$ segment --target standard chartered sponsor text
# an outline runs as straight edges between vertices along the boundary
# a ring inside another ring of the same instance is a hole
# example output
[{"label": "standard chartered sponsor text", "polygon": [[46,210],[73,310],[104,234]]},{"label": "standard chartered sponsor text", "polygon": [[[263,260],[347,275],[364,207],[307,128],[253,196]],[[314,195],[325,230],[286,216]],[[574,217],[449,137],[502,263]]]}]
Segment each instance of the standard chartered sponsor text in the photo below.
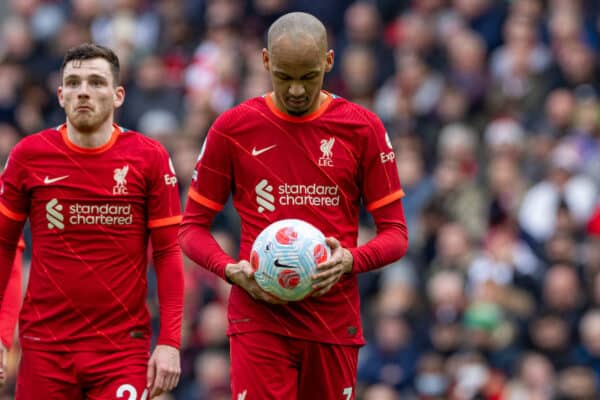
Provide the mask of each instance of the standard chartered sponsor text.
[{"label": "standard chartered sponsor text", "polygon": [[107,225],[128,225],[133,223],[133,216],[131,208],[131,204],[123,205],[116,205],[107,203],[103,204],[77,204],[70,205],[69,209],[70,213],[69,222],[74,225],[94,225],[98,224]]},{"label": "standard chartered sponsor text", "polygon": [[280,205],[286,206],[295,205],[328,206],[338,206],[340,201],[339,190],[338,186],[321,185],[313,184],[308,185],[296,184],[289,184],[285,183],[278,186],[279,201]]}]

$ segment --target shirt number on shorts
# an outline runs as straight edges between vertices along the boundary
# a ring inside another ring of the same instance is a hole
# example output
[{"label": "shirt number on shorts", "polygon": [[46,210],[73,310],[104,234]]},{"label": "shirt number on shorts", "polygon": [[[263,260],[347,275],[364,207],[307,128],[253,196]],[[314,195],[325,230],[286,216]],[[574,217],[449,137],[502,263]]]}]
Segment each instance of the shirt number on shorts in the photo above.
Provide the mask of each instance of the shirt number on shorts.
[{"label": "shirt number on shorts", "polygon": [[351,387],[345,387],[343,391],[343,395],[346,396],[345,399],[346,400],[351,400],[352,398],[353,388]]},{"label": "shirt number on shorts", "polygon": [[[137,400],[137,391],[135,387],[129,384],[124,384],[119,386],[116,392],[116,397],[120,399],[128,395],[127,400]],[[142,394],[139,400],[147,400],[148,395],[148,391],[149,390],[145,389]]]}]

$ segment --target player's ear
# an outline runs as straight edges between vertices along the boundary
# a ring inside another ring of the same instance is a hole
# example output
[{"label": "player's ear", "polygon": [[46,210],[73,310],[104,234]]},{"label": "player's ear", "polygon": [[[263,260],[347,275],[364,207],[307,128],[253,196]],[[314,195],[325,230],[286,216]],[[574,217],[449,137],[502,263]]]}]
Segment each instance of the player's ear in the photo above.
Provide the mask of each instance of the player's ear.
[{"label": "player's ear", "polygon": [[331,48],[327,53],[325,63],[325,72],[329,72],[333,69],[334,61],[334,52]]},{"label": "player's ear", "polygon": [[114,108],[118,108],[123,104],[125,97],[125,91],[124,87],[120,86],[118,86],[115,90],[114,94],[113,95],[113,100]]},{"label": "player's ear", "polygon": [[64,105],[63,90],[62,86],[58,86],[57,91],[57,95],[58,101],[61,107],[64,108]]},{"label": "player's ear", "polygon": [[263,65],[266,71],[270,72],[270,67],[269,63],[270,59],[268,51],[266,48],[263,48],[261,53]]}]

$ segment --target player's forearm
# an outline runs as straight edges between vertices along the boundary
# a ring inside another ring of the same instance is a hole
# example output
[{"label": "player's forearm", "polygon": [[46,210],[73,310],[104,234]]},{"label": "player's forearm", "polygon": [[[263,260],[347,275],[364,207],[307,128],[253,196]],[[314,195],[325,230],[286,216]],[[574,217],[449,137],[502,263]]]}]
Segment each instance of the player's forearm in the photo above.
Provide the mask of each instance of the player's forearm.
[{"label": "player's forearm", "polygon": [[396,201],[372,212],[377,229],[377,234],[372,240],[365,244],[356,248],[350,250],[354,259],[353,272],[358,273],[365,272],[379,268],[389,264],[399,259],[406,253],[408,246],[408,234],[401,201]]},{"label": "player's forearm", "polygon": [[183,220],[179,230],[179,242],[184,253],[192,260],[199,265],[214,273],[225,280],[225,265],[238,262],[224,252],[224,251],[211,234],[210,227],[216,214],[217,213],[190,200],[187,205]]},{"label": "player's forearm", "polygon": [[16,254],[10,278],[6,288],[5,294],[0,307],[0,339],[6,348],[11,347],[15,329],[21,305],[22,265],[22,248],[19,248]]},{"label": "player's forearm", "polygon": [[8,283],[10,279],[18,243],[21,233],[23,225],[23,222],[13,220],[0,213],[0,305],[3,300]]},{"label": "player's forearm", "polygon": [[158,296],[160,311],[160,331],[158,339],[158,344],[163,344],[179,348],[181,340],[181,332],[183,309],[183,293],[184,289],[183,274],[183,261],[181,252],[177,243],[177,233],[178,227],[176,225],[153,229],[151,236],[153,248],[153,259],[157,278]]}]

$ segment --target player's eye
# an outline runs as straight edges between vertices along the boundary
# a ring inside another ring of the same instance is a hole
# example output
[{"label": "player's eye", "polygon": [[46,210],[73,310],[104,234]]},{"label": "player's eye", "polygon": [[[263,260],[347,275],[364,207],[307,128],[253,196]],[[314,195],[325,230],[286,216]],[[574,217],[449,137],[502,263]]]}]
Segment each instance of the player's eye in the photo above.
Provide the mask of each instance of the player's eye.
[{"label": "player's eye", "polygon": [[78,86],[80,82],[77,80],[68,80],[65,82],[65,86],[73,88]]},{"label": "player's eye", "polygon": [[94,87],[100,87],[105,85],[105,81],[98,79],[93,79],[91,80],[90,81],[90,85],[92,85]]}]

